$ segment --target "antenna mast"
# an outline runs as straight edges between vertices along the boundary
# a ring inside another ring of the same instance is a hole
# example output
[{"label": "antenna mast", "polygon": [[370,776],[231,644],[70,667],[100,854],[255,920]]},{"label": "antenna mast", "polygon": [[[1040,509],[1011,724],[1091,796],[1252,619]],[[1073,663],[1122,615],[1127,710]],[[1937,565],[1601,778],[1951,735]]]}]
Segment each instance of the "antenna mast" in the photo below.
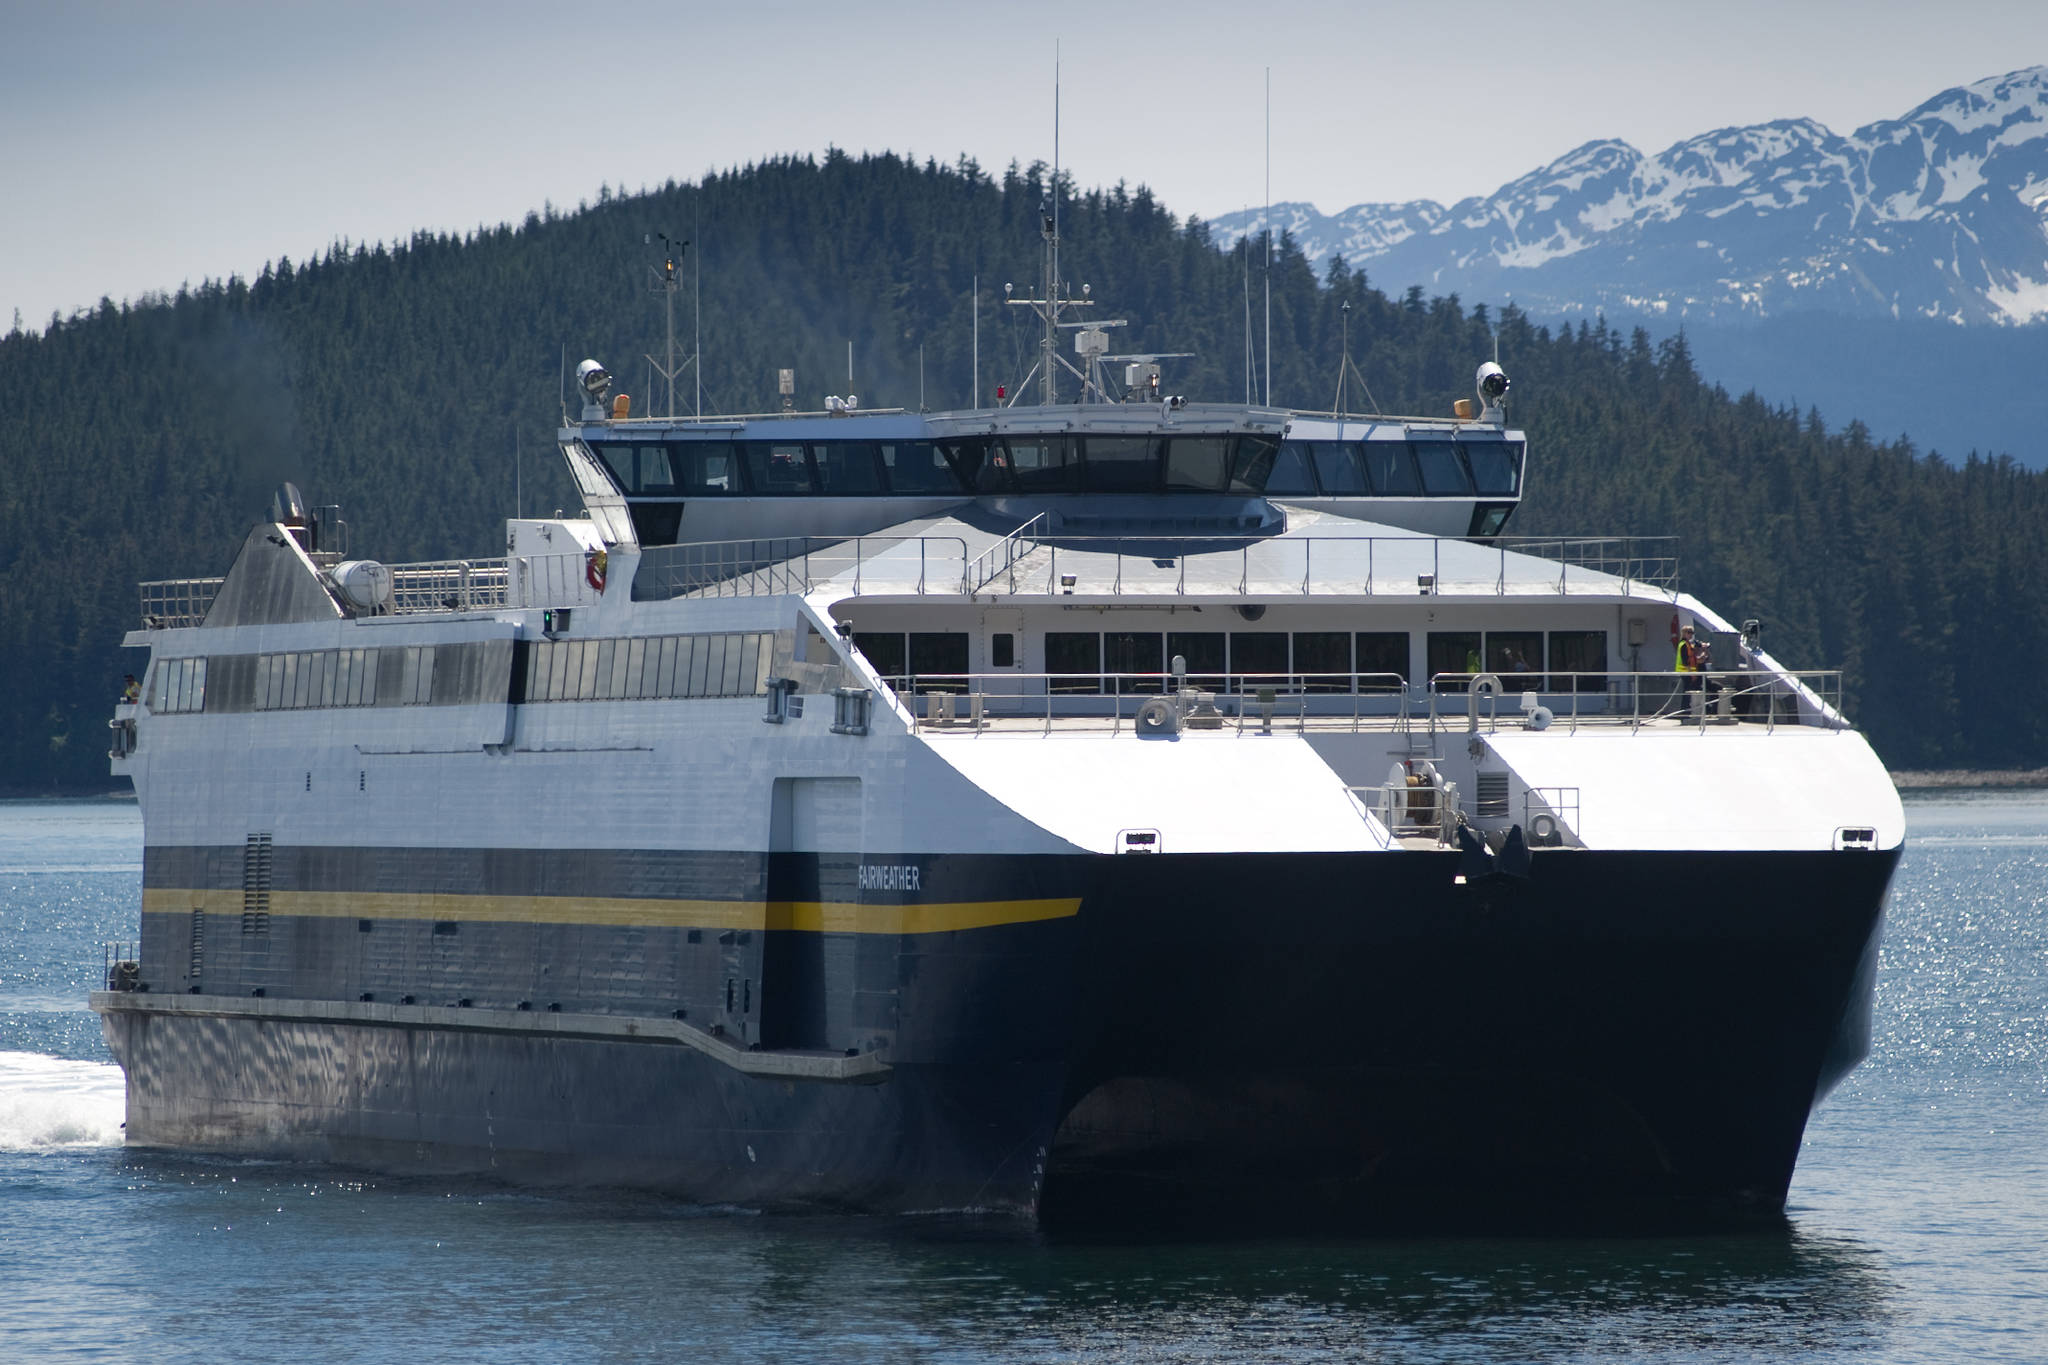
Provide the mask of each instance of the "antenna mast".
[{"label": "antenna mast", "polygon": [[1270,67],[1265,68],[1265,206],[1263,218],[1265,255],[1264,311],[1265,347],[1264,377],[1265,403],[1270,407],[1272,403],[1271,386],[1271,278],[1272,248],[1270,172],[1271,168]]},{"label": "antenna mast", "polygon": [[1059,65],[1056,42],[1055,87],[1055,153],[1050,186],[1050,205],[1042,201],[1040,210],[1043,245],[1044,298],[1038,299],[1005,298],[1009,304],[1034,308],[1044,322],[1039,357],[1010,402],[1013,407],[1034,377],[1041,378],[1042,403],[1049,406],[1057,402],[1056,370],[1064,366],[1082,381],[1084,402],[1091,380],[1058,353],[1057,340],[1059,328],[1122,326],[1122,321],[1085,324],[1059,322],[1062,311],[1093,305],[1092,298],[1072,299],[1063,297],[1058,265],[1060,172],[1059,167]]},{"label": "antenna mast", "polygon": [[665,232],[643,235],[643,244],[651,244],[657,236],[663,245],[663,264],[648,267],[655,278],[654,291],[664,297],[665,327],[665,343],[664,360],[658,361],[651,355],[644,356],[654,371],[662,375],[666,384],[666,415],[672,418],[676,415],[675,402],[675,380],[683,365],[695,363],[694,353],[687,362],[678,363],[675,334],[674,302],[679,283],[677,276],[677,258],[687,251],[690,242],[675,239]]}]

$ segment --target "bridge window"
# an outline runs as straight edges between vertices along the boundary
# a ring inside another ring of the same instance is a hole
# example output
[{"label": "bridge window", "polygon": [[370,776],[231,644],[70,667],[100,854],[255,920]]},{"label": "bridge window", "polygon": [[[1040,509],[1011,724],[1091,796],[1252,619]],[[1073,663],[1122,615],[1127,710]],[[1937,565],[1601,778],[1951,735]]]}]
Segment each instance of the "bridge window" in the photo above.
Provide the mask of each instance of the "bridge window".
[{"label": "bridge window", "polygon": [[816,443],[812,448],[818,481],[822,492],[828,495],[842,496],[875,494],[883,490],[876,447],[872,442],[835,442]]},{"label": "bridge window", "polygon": [[1472,481],[1455,443],[1448,441],[1419,441],[1411,443],[1420,472],[1424,492],[1430,496],[1470,496],[1473,492]]},{"label": "bridge window", "polygon": [[1223,492],[1229,480],[1231,437],[1220,435],[1213,436],[1177,437],[1167,442],[1166,486],[1170,491]]},{"label": "bridge window", "polygon": [[952,465],[961,484],[975,493],[999,493],[1011,491],[1009,458],[1003,447],[989,438],[967,438],[947,442],[942,447],[946,457]]},{"label": "bridge window", "polygon": [[884,443],[880,445],[881,458],[886,469],[888,488],[895,493],[957,494],[962,491],[962,483],[937,447],[928,442]]},{"label": "bridge window", "polygon": [[1087,437],[1084,442],[1084,480],[1088,490],[1107,493],[1148,493],[1156,491],[1158,484],[1159,439],[1152,437]]},{"label": "bridge window", "polygon": [[1518,492],[1521,444],[1502,441],[1468,441],[1461,444],[1478,493],[1483,496],[1514,496]]},{"label": "bridge window", "polygon": [[1360,443],[1360,451],[1371,493],[1381,496],[1419,496],[1423,490],[1414,465],[1408,443],[1395,441],[1365,441]]},{"label": "bridge window", "polygon": [[1011,464],[1011,471],[1017,490],[1021,492],[1067,492],[1076,489],[1078,469],[1072,462],[1072,444],[1065,436],[1051,435],[1011,436],[1006,442]]},{"label": "bridge window", "polygon": [[669,448],[673,474],[672,488],[675,493],[687,497],[720,496],[736,495],[741,491],[738,467],[738,456],[731,441],[677,443]]},{"label": "bridge window", "polygon": [[756,441],[741,443],[751,492],[756,495],[805,495],[815,492],[807,453],[804,444]]},{"label": "bridge window", "polygon": [[1327,440],[1310,443],[1316,471],[1323,494],[1335,496],[1366,494],[1368,489],[1355,444]]},{"label": "bridge window", "polygon": [[1231,486],[1233,491],[1262,492],[1270,496],[1293,495],[1313,495],[1317,489],[1306,442],[1291,441],[1278,444],[1241,442],[1238,466],[1240,473]]}]

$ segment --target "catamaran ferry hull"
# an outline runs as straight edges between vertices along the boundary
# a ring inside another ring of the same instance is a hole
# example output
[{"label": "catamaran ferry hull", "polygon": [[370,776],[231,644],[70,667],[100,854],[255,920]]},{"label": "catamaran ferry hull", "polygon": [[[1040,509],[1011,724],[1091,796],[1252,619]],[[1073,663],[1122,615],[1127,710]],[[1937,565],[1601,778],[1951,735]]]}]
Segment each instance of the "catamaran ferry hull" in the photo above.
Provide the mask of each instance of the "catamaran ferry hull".
[{"label": "catamaran ferry hull", "polygon": [[[93,998],[127,1078],[131,1144],[325,1161],[383,1171],[472,1173],[514,1182],[624,1185],[729,1205],[898,1212],[961,1208],[1054,1216],[1139,1204],[1206,1215],[1260,1209],[1354,1226],[1501,1225],[1525,1213],[1598,1225],[1671,1226],[1779,1216],[1809,1110],[1864,1051],[1883,895],[1897,855],[1893,852],[1640,852],[1540,851],[1526,879],[1497,876],[1456,885],[1457,854],[1172,855],[985,860],[1034,894],[1073,892],[1078,911],[1037,921],[883,937],[799,928],[764,928],[763,962],[823,997],[850,991],[862,953],[895,958],[895,1045],[885,1053],[749,1047],[687,1019],[357,1000],[108,992]],[[663,958],[652,931],[584,929],[582,952],[600,960],[632,934],[643,959]],[[917,879],[955,887],[976,878],[970,854]],[[1667,889],[1651,914],[1628,891],[1648,883]],[[503,956],[468,923],[456,943]],[[307,945],[337,917],[308,920]]]}]

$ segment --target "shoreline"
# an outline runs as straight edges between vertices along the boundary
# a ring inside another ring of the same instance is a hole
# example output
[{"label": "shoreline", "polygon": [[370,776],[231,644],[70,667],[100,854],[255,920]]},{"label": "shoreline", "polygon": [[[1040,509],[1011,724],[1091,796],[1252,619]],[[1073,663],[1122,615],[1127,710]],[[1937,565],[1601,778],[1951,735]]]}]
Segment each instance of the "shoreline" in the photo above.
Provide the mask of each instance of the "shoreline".
[{"label": "shoreline", "polygon": [[1989,770],[1958,769],[1895,771],[1891,773],[1895,786],[1902,791],[1977,788],[2002,789],[2023,789],[2048,788],[2048,767],[2029,769]]}]

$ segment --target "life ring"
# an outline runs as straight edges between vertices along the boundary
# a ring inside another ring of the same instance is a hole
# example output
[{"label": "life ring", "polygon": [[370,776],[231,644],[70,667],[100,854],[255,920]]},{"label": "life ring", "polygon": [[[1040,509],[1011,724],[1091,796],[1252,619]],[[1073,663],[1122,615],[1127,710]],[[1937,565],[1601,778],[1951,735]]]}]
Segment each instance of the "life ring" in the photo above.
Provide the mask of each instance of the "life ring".
[{"label": "life ring", "polygon": [[605,591],[608,565],[608,553],[604,548],[600,547],[586,553],[586,580],[591,588],[601,594]]}]

